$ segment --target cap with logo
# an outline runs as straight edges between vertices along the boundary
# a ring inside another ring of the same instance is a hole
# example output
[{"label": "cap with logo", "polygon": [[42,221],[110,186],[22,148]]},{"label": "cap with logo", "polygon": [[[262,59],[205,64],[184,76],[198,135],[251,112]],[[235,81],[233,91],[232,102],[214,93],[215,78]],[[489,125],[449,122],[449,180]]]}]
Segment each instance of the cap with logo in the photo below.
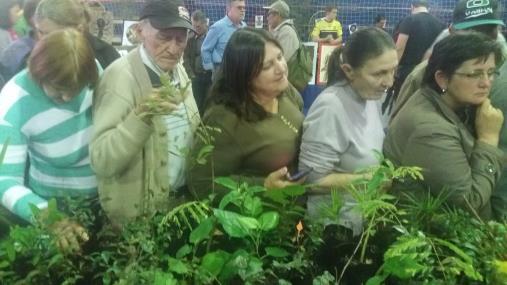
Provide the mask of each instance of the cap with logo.
[{"label": "cap with logo", "polygon": [[460,0],[456,5],[453,15],[453,27],[456,29],[465,29],[481,25],[505,25],[501,18],[499,13],[498,4],[497,0]]},{"label": "cap with logo", "polygon": [[279,1],[276,1],[269,6],[263,7],[265,9],[269,9],[269,11],[273,11],[279,14],[282,18],[286,19],[289,18],[290,13],[290,9],[288,5],[285,1],[281,0],[277,0]]},{"label": "cap with logo", "polygon": [[150,23],[153,27],[157,29],[178,28],[185,28],[191,30],[193,30],[188,10],[178,2],[170,0],[155,0],[153,1],[149,1],[143,8],[140,15],[140,20],[149,19]]}]

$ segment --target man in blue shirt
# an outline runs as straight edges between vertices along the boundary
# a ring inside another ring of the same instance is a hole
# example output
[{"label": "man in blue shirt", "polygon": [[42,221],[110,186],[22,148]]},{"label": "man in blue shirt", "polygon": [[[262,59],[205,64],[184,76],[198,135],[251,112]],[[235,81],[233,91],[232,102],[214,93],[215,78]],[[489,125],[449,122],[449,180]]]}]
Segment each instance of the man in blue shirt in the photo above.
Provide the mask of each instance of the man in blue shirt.
[{"label": "man in blue shirt", "polygon": [[227,13],[225,17],[216,22],[211,26],[201,47],[201,55],[204,69],[214,71],[218,68],[221,63],[225,47],[232,33],[238,29],[247,26],[243,21],[245,16],[246,4],[244,0],[227,0]]}]

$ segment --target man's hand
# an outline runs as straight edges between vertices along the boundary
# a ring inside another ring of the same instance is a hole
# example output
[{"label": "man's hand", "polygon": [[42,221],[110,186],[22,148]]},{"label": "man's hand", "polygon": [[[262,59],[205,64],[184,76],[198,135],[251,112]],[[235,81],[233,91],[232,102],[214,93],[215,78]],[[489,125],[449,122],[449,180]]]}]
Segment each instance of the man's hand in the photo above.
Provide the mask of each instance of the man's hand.
[{"label": "man's hand", "polygon": [[179,104],[185,100],[185,95],[182,95],[176,92],[170,96],[166,96],[161,90],[160,88],[154,88],[149,96],[146,97],[136,108],[134,112],[144,121],[148,123],[150,122],[153,116],[160,115],[167,115],[177,109]]},{"label": "man's hand", "polygon": [[79,252],[81,249],[82,244],[83,244],[89,240],[88,234],[85,228],[73,221],[72,222],[69,218],[65,218],[55,223],[50,227],[50,230],[56,239],[56,243],[59,249],[64,252],[67,253]]}]

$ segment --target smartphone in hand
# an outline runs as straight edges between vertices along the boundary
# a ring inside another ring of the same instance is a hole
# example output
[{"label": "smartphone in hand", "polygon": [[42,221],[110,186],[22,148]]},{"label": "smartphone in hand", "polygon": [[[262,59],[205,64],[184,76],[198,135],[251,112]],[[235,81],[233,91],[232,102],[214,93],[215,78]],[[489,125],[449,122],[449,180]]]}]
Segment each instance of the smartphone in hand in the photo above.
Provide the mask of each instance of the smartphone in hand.
[{"label": "smartphone in hand", "polygon": [[287,179],[288,180],[292,182],[299,180],[304,177],[311,173],[313,170],[313,168],[310,168],[308,169],[291,174],[292,173],[287,173],[286,177]]}]

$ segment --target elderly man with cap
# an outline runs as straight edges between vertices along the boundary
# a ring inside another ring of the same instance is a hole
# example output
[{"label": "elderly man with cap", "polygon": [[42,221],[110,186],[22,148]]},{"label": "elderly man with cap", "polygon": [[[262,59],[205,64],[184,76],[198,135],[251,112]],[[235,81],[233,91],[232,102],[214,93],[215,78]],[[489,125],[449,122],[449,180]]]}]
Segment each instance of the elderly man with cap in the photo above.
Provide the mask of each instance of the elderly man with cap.
[{"label": "elderly man with cap", "polygon": [[272,34],[278,41],[282,47],[284,54],[284,56],[287,61],[294,55],[297,50],[299,46],[299,40],[293,22],[289,17],[290,11],[289,7],[286,2],[282,0],[279,0],[267,7],[263,7],[264,9],[268,9],[268,14],[267,18],[269,30]]},{"label": "elderly man with cap", "polygon": [[[181,151],[191,145],[194,131],[198,125],[199,115],[191,88],[184,89],[189,85],[189,79],[181,62],[181,58],[186,47],[188,30],[193,30],[187,9],[175,0],[157,0],[148,2],[141,12],[139,30],[143,43],[124,57],[116,61],[105,70],[96,91],[93,114],[94,126],[94,134],[90,148],[91,164],[97,175],[99,183],[99,195],[102,206],[113,224],[120,225],[137,217],[148,217],[156,211],[166,211],[186,201],[187,195],[185,177],[187,158]],[[186,90],[181,96],[178,92],[161,92],[161,75],[168,76],[171,85],[178,90]]]},{"label": "elderly man with cap", "polygon": [[[442,39],[451,33],[457,33],[471,31],[481,32],[496,40],[501,44],[504,51],[506,50],[505,41],[498,31],[499,26],[506,26],[500,16],[500,11],[497,0],[480,1],[468,0],[460,0],[456,5],[453,15],[453,22],[447,33],[438,37],[437,41]],[[417,66],[407,78],[402,87],[398,98],[395,103],[391,117],[391,121],[396,116],[406,103],[416,92],[420,87],[427,64],[426,60]],[[506,116],[507,112],[507,63],[504,62],[500,69],[500,74],[493,83],[490,93],[490,97],[492,105],[501,110]],[[504,170],[491,199],[493,212],[496,220],[507,220],[507,169]],[[501,131],[500,136],[499,147],[507,154],[507,131],[504,121],[504,126]]]}]

